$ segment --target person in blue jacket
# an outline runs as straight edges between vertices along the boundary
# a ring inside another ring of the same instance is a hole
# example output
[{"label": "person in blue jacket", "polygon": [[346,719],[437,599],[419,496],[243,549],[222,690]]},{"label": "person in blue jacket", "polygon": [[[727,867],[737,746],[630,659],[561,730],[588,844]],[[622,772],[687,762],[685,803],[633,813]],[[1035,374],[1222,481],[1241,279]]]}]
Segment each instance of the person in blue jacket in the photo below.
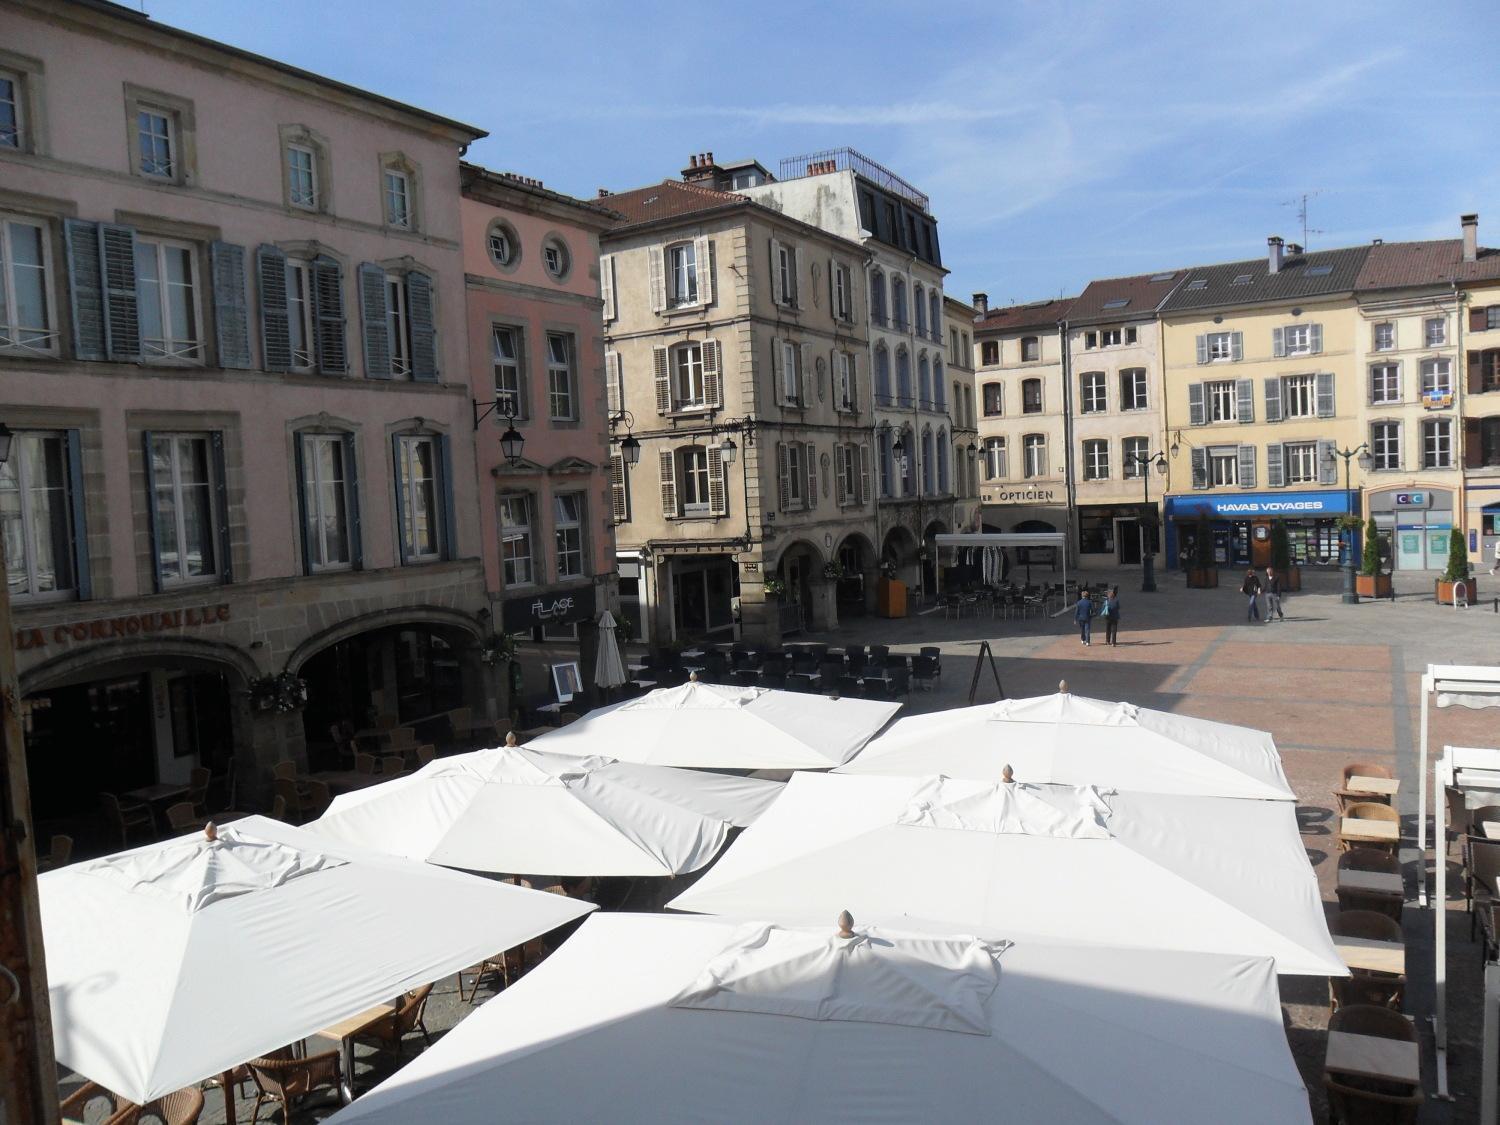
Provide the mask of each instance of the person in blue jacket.
[{"label": "person in blue jacket", "polygon": [[1094,614],[1094,608],[1088,590],[1082,590],[1075,608],[1075,620],[1079,625],[1082,644],[1088,647],[1091,643],[1091,620]]}]

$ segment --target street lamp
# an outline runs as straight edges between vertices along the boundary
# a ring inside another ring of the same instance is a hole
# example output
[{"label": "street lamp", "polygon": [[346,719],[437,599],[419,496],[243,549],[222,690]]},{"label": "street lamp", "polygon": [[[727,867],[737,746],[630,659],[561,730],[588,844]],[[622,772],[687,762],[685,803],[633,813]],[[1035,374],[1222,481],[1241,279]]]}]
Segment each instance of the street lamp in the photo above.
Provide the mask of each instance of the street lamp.
[{"label": "street lamp", "polygon": [[726,435],[719,447],[722,465],[731,465],[737,460],[738,446],[730,435]]},{"label": "street lamp", "polygon": [[625,466],[630,467],[638,465],[641,454],[641,443],[632,433],[634,418],[629,411],[622,410],[608,417],[609,428],[613,431],[617,425],[624,424],[628,430],[625,437],[617,442]]},{"label": "street lamp", "polygon": [[[1142,513],[1145,520],[1141,528],[1142,579],[1141,592],[1158,592],[1154,572],[1154,557],[1150,548],[1149,528],[1154,525],[1154,514],[1148,510]],[[1165,454],[1160,451],[1154,454],[1140,454],[1132,452],[1125,455],[1129,460],[1138,466],[1143,483],[1143,501],[1146,509],[1150,509],[1149,488],[1149,467],[1154,465],[1158,475],[1165,475],[1168,468]]]},{"label": "street lamp", "polygon": [[506,413],[507,428],[500,438],[500,444],[502,452],[511,466],[516,466],[521,461],[524,447],[525,437],[513,426],[514,418],[512,414]]},{"label": "street lamp", "polygon": [[[1354,516],[1351,483],[1351,461],[1357,458],[1362,471],[1368,472],[1373,464],[1366,442],[1351,449],[1340,449],[1331,443],[1325,453],[1324,463],[1329,466],[1335,466],[1335,457],[1342,458],[1344,463],[1347,516]],[[1358,596],[1355,590],[1354,569],[1354,539],[1352,526],[1345,529],[1342,566],[1343,576],[1343,589],[1341,601],[1345,604],[1357,604]]]}]

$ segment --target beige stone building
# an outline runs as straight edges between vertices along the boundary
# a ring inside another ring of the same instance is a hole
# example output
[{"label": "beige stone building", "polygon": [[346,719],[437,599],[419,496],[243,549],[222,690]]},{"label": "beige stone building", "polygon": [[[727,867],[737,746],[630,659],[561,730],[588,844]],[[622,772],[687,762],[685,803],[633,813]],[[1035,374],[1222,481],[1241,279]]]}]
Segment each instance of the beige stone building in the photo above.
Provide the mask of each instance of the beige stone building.
[{"label": "beige stone building", "polygon": [[[767,175],[757,164],[723,168],[706,155],[692,159],[682,178],[610,196],[605,203],[626,218],[603,236],[601,270],[615,473],[613,500],[623,608],[653,645],[737,634],[766,643],[804,628],[832,629],[843,612],[864,612],[873,600],[877,572],[868,324],[863,278],[868,256],[862,247],[725,189]],[[636,465],[623,455],[627,436],[640,443]]]},{"label": "beige stone building", "polygon": [[977,530],[979,526],[979,482],[980,472],[974,366],[973,325],[976,313],[973,306],[944,295],[944,317],[948,338],[947,359],[948,367],[954,498],[954,527],[959,530]]}]

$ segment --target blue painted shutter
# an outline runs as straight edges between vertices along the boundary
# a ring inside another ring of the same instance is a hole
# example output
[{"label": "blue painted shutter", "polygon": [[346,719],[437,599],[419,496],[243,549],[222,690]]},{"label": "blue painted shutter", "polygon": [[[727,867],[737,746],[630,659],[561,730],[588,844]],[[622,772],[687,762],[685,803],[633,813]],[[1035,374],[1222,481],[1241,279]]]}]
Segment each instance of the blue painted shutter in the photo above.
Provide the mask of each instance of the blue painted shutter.
[{"label": "blue painted shutter", "polygon": [[68,265],[68,281],[74,351],[75,357],[81,360],[103,360],[106,356],[105,319],[99,237],[95,223],[67,218],[63,223]]},{"label": "blue painted shutter", "polygon": [[213,288],[213,300],[218,359],[221,367],[228,369],[247,369],[251,367],[251,353],[247,288],[245,276],[245,252],[243,247],[220,241],[210,243],[210,260]]},{"label": "blue painted shutter", "polygon": [[157,529],[156,490],[153,455],[154,433],[148,429],[142,432],[147,497],[146,502],[148,521],[148,532],[153,565],[153,588],[157,593],[162,590],[163,584],[159,537]]},{"label": "blue painted shutter", "polygon": [[393,479],[396,499],[395,505],[397,538],[399,558],[402,565],[406,565],[408,561],[408,554],[406,536],[406,504],[403,484],[401,434],[391,434]]},{"label": "blue painted shutter", "polygon": [[349,369],[341,264],[329,257],[321,255],[312,262],[312,293],[316,330],[316,356],[319,373],[327,375],[345,375]]},{"label": "blue painted shutter", "polygon": [[220,555],[220,582],[227,584],[233,582],[233,569],[231,553],[231,539],[223,431],[213,431],[210,435],[211,456],[213,469],[218,547]]},{"label": "blue painted shutter", "polygon": [[92,599],[91,571],[85,514],[85,496],[83,482],[81,430],[77,429],[68,429],[65,434],[73,546],[73,554],[76,576],[75,583],[78,600],[84,601]]},{"label": "blue painted shutter", "polygon": [[256,256],[264,369],[268,372],[284,373],[290,370],[292,358],[290,339],[286,256],[275,245],[263,244],[256,249]]},{"label": "blue painted shutter", "polygon": [[1267,445],[1267,487],[1284,487],[1284,451],[1282,443],[1272,443]]},{"label": "blue painted shutter", "polygon": [[406,276],[407,297],[411,346],[412,378],[417,381],[436,382],[438,377],[432,286],[431,276],[418,271],[411,271]]},{"label": "blue painted shutter", "polygon": [[358,266],[358,279],[362,314],[365,373],[367,378],[392,379],[391,342],[389,338],[388,310],[385,272],[380,266],[366,262]]},{"label": "blue painted shutter", "polygon": [[1205,384],[1201,383],[1193,383],[1188,386],[1190,425],[1201,426],[1206,424]]},{"label": "blue painted shutter", "polygon": [[101,223],[98,229],[102,270],[106,355],[110,360],[139,360],[141,348],[135,265],[135,233],[131,227]]},{"label": "blue painted shutter", "polygon": [[451,444],[448,434],[437,435],[436,442],[441,504],[442,504],[443,537],[445,556],[448,560],[456,560],[459,556],[457,535],[456,512],[453,491],[453,474]]},{"label": "blue painted shutter", "polygon": [[347,498],[351,565],[354,570],[364,569],[357,448],[357,440],[355,434],[344,434],[342,437]]},{"label": "blue painted shutter", "polygon": [[1264,380],[1266,422],[1277,422],[1282,420],[1281,381],[1279,377],[1269,377]]},{"label": "blue painted shutter", "polygon": [[311,539],[307,501],[307,464],[304,449],[304,435],[299,432],[292,434],[294,446],[295,485],[297,496],[296,506],[298,517],[297,535],[304,574],[312,574],[314,562]]}]

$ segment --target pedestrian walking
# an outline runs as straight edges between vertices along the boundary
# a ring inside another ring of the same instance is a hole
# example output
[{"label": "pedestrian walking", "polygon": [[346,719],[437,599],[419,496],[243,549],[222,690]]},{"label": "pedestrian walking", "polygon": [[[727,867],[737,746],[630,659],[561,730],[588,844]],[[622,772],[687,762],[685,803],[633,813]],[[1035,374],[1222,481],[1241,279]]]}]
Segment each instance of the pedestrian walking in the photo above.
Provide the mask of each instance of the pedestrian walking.
[{"label": "pedestrian walking", "polygon": [[1262,583],[1255,570],[1252,566],[1247,572],[1240,592],[1248,597],[1247,612],[1247,621],[1253,620],[1260,621],[1259,598],[1262,588]]},{"label": "pedestrian walking", "polygon": [[1079,626],[1082,645],[1091,646],[1091,621],[1094,614],[1094,607],[1087,589],[1080,591],[1080,597],[1075,607],[1075,620]]},{"label": "pedestrian walking", "polygon": [[1119,586],[1111,586],[1104,599],[1101,609],[1101,613],[1105,620],[1106,628],[1106,644],[1117,647],[1117,637],[1120,615]]},{"label": "pedestrian walking", "polygon": [[1275,613],[1275,619],[1285,621],[1282,596],[1283,590],[1281,578],[1275,572],[1273,567],[1267,567],[1264,586],[1266,598],[1266,619],[1268,623],[1273,619],[1271,614]]},{"label": "pedestrian walking", "polygon": [[1494,563],[1489,572],[1493,576],[1500,567],[1500,537],[1497,537],[1494,545],[1493,554]]}]

